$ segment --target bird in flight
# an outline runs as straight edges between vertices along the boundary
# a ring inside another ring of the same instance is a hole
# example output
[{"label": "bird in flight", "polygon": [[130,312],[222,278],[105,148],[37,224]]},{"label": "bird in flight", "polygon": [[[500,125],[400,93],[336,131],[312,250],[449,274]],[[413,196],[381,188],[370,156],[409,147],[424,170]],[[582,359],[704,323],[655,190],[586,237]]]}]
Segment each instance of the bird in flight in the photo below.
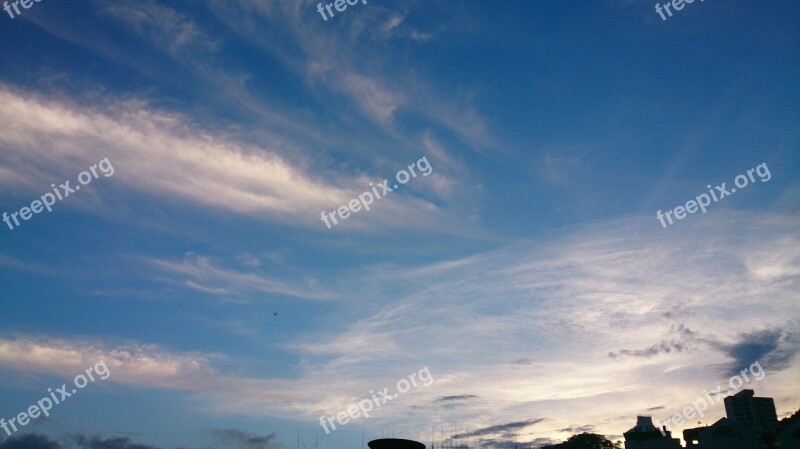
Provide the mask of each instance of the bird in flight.
[{"label": "bird in flight", "polygon": [[276,316],[279,314],[276,312],[275,311],[273,315]]}]

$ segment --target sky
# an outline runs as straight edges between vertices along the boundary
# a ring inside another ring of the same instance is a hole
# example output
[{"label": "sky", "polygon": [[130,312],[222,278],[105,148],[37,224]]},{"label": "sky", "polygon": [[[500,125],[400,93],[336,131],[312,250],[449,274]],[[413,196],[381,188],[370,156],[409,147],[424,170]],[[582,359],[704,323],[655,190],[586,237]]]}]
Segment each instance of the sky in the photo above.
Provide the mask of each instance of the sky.
[{"label": "sky", "polygon": [[[652,2],[635,0],[535,1],[361,0],[332,15],[308,0],[39,0],[0,12],[0,330],[0,417],[8,421],[66,385],[61,401],[13,432],[0,431],[1,449],[78,447],[83,449],[276,448],[360,449],[362,441],[390,435],[429,442],[456,432],[481,449],[509,449],[515,442],[533,448],[586,431],[617,441],[643,414],[665,422],[711,390],[733,395],[730,379],[757,362],[764,372],[740,386],[774,399],[779,419],[800,410],[800,4],[792,0],[694,2],[662,19]],[[365,400],[374,410],[329,430],[319,423]],[[725,415],[719,398],[700,419],[666,424],[676,437],[699,421],[710,424]]]}]

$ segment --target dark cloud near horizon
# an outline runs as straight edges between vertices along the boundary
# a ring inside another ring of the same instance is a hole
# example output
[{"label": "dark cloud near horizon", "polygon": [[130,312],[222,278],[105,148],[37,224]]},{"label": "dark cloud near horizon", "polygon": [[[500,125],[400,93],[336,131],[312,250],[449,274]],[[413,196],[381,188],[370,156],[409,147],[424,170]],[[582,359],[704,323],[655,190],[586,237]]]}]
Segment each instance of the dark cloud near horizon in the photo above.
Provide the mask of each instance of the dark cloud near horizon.
[{"label": "dark cloud near horizon", "polygon": [[496,425],[461,434],[460,437],[471,437],[495,434],[501,433],[506,434],[533,425],[546,421],[547,421],[547,418],[539,418],[535,419],[531,419],[523,421],[512,422],[504,424]]},{"label": "dark cloud near horizon", "polygon": [[690,349],[690,343],[695,342],[705,344],[726,354],[732,361],[724,365],[721,370],[724,375],[729,376],[737,374],[743,369],[747,369],[757,360],[765,371],[780,371],[789,367],[792,361],[800,352],[800,334],[796,331],[790,331],[779,327],[754,331],[739,334],[738,339],[735,343],[725,343],[714,339],[698,338],[696,333],[681,323],[670,327],[670,333],[677,333],[679,337],[668,340],[663,340],[645,349],[624,349],[608,352],[607,356],[615,360],[621,356],[649,358],[662,353],[681,352]]},{"label": "dark cloud near horizon", "polygon": [[478,439],[477,442],[482,448],[495,449],[506,449],[533,448],[537,449],[549,444],[554,444],[556,441],[549,438],[540,437],[527,441],[517,441],[513,439]]},{"label": "dark cloud near horizon", "polygon": [[677,333],[679,337],[668,340],[663,340],[645,349],[622,349],[617,352],[612,351],[608,352],[607,356],[612,359],[616,360],[619,356],[623,356],[650,358],[662,353],[683,352],[689,348],[689,342],[695,339],[696,333],[687,327],[682,323],[670,326],[670,333]]},{"label": "dark cloud near horizon", "polygon": [[104,439],[97,436],[88,438],[81,434],[78,434],[73,437],[77,446],[83,449],[159,449],[158,447],[136,443],[133,443],[129,437],[116,437]]},{"label": "dark cloud near horizon", "polygon": [[57,441],[49,439],[46,435],[33,434],[27,434],[16,437],[10,437],[0,442],[0,449],[61,449],[61,444]]},{"label": "dark cloud near horizon", "polygon": [[265,436],[256,436],[237,429],[215,429],[210,431],[214,438],[215,442],[214,447],[232,447],[238,449],[272,449],[281,447],[281,445],[275,441],[277,435],[273,432]]},{"label": "dark cloud near horizon", "polygon": [[66,442],[61,442],[49,438],[48,436],[34,433],[30,433],[16,437],[12,437],[0,442],[0,449],[65,449],[69,448],[84,449],[161,449],[157,447],[131,442],[130,438],[126,437],[117,437],[105,439],[96,436],[89,438],[82,434],[75,434],[68,438]]},{"label": "dark cloud near horizon", "polygon": [[479,396],[471,394],[464,394],[466,395],[461,395],[445,396],[435,399],[434,402],[440,402],[453,401],[473,399],[477,399]]},{"label": "dark cloud near horizon", "polygon": [[479,404],[479,396],[471,394],[459,395],[443,396],[431,401],[434,407],[438,407],[444,409],[448,409],[461,408]]},{"label": "dark cloud near horizon", "polygon": [[522,358],[511,361],[510,363],[514,364],[527,365],[531,365],[535,362],[531,359],[527,358]]},{"label": "dark cloud near horizon", "polygon": [[650,358],[661,353],[682,352],[688,347],[684,343],[675,340],[671,341],[662,341],[646,349],[636,350],[622,349],[617,352],[610,351],[607,356],[615,360],[621,355],[636,357]]},{"label": "dark cloud near horizon", "polygon": [[[158,447],[133,442],[127,437],[102,438],[98,436],[88,437],[82,434],[75,434],[61,442],[39,434],[32,433],[8,438],[0,442],[0,449],[162,449]],[[275,441],[275,432],[265,436],[255,436],[236,429],[210,430],[215,443],[206,449],[225,447],[229,447],[237,449],[281,449],[281,445]],[[188,449],[184,446],[179,449]]]},{"label": "dark cloud near horizon", "polygon": [[582,426],[570,427],[556,430],[560,432],[565,432],[573,434],[584,433],[591,433],[595,429],[595,425],[586,425]]},{"label": "dark cloud near horizon", "polygon": [[717,344],[716,346],[728,355],[733,361],[724,368],[725,374],[732,376],[749,367],[757,361],[766,372],[783,370],[790,366],[791,360],[797,355],[800,348],[800,340],[797,333],[780,328],[774,328],[740,334],[738,342],[731,344]]}]

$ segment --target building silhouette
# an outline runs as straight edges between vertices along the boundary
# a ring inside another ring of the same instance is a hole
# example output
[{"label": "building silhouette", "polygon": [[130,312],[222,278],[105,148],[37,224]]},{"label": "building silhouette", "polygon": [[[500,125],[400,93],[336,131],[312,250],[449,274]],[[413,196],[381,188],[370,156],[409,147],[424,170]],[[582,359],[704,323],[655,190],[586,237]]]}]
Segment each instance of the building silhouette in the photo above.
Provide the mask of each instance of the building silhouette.
[{"label": "building silhouette", "polygon": [[637,421],[636,426],[624,433],[625,443],[625,449],[679,449],[681,448],[679,439],[671,437],[671,431],[668,431],[664,425],[663,432],[655,427],[650,416],[637,416]]},{"label": "building silhouette", "polygon": [[380,439],[372,440],[367,443],[370,449],[424,449],[427,447],[422,443],[417,441],[397,438],[382,438]]},{"label": "building silhouette", "polygon": [[683,430],[683,437],[686,443],[686,449],[760,449],[764,447],[771,447],[762,445],[757,431],[740,425],[733,421],[727,418],[722,418],[709,426],[705,426]]},{"label": "building silhouette", "polygon": [[778,423],[777,438],[780,449],[800,449],[800,411],[797,411],[793,415],[782,420]]},{"label": "building silhouette", "polygon": [[[778,421],[773,398],[755,397],[754,390],[743,390],[724,399],[725,409],[728,416],[719,419],[711,425],[687,429],[683,431],[685,446],[681,446],[680,439],[672,437],[672,433],[664,426],[660,429],[655,426],[651,416],[637,416],[636,426],[624,433],[624,449],[800,449],[800,410],[791,416]],[[561,447],[578,448],[607,447],[598,445],[598,441],[612,445],[601,435],[584,433],[570,438],[567,442],[552,445],[540,446],[544,449]],[[426,449],[426,445],[418,441],[396,438],[381,438],[368,442],[369,449]],[[452,435],[448,438],[442,440],[449,440],[448,444],[435,445],[430,449],[469,449],[469,445],[464,446],[458,443],[457,436]]]},{"label": "building silhouette", "polygon": [[[683,434],[686,449],[800,449],[800,411],[785,419],[778,421],[773,398],[763,397],[756,397],[754,391],[746,389],[724,399],[726,416],[707,426],[684,429]],[[637,416],[636,426],[624,433],[625,449],[682,449],[679,438],[672,438],[671,432],[664,426],[662,431],[655,427],[650,416]]]},{"label": "building silhouette", "polygon": [[727,396],[724,401],[727,418],[722,418],[711,425],[684,430],[683,435],[687,449],[769,449],[773,448],[788,449],[800,449],[800,424],[798,424],[797,414],[780,422],[778,420],[773,398],[761,397],[756,397],[753,390],[745,389],[732,396]]},{"label": "building silhouette", "polygon": [[747,428],[756,429],[761,432],[775,432],[778,422],[775,405],[773,398],[759,397],[754,397],[754,390],[745,389],[732,396],[724,398],[724,402],[727,418]]}]

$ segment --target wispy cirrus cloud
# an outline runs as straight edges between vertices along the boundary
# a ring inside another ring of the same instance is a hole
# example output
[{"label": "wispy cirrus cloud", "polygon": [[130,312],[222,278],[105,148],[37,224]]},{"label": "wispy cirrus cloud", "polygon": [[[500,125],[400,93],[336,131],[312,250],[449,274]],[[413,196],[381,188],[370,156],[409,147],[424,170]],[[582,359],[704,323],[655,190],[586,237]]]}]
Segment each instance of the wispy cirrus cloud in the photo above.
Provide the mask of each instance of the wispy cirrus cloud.
[{"label": "wispy cirrus cloud", "polygon": [[314,300],[327,300],[335,298],[333,294],[318,287],[313,286],[311,281],[306,279],[292,283],[251,272],[243,272],[218,266],[208,257],[190,253],[181,261],[173,261],[158,259],[145,259],[148,263],[174,274],[184,276],[176,281],[182,283],[188,287],[208,293],[231,297],[240,297],[249,292],[272,293]]},{"label": "wispy cirrus cloud", "polygon": [[[242,143],[221,130],[214,132],[195,126],[184,115],[150,108],[141,101],[109,101],[105,107],[82,106],[63,100],[47,99],[36,94],[24,96],[15,89],[0,85],[0,118],[8,124],[9,131],[0,135],[0,146],[5,150],[0,157],[0,168],[17,173],[21,178],[0,178],[0,184],[13,191],[27,190],[37,192],[55,180],[73,176],[93,162],[108,156],[116,169],[114,182],[132,190],[175,201],[188,201],[200,207],[211,208],[301,227],[325,227],[319,220],[320,211],[338,208],[369,188],[369,182],[381,180],[384,173],[377,175],[331,173],[315,174],[309,163],[290,160],[269,147]],[[450,213],[426,200],[412,195],[395,194],[376,205],[370,213],[357,216],[338,228],[350,231],[377,231],[385,228],[409,225],[413,228],[441,228],[442,223],[450,220]]]},{"label": "wispy cirrus cloud", "polygon": [[[81,342],[6,340],[0,345],[0,363],[18,368],[69,373],[89,362],[105,356],[109,369],[128,372],[121,381],[190,391],[209,412],[261,414],[266,409],[306,417],[354,402],[367,384],[379,388],[426,364],[434,375],[436,388],[421,390],[384,411],[380,419],[403,420],[408,409],[446,410],[435,404],[470,403],[469,407],[447,407],[448,419],[469,423],[479,437],[518,431],[520,440],[540,438],[533,424],[546,425],[550,430],[575,428],[574,422],[604,422],[609,409],[624,415],[679,408],[692,392],[719,383],[711,368],[751,357],[776,354],[778,362],[765,365],[779,409],[797,398],[787,381],[798,359],[780,351],[792,348],[788,332],[761,331],[761,323],[782,323],[789,330],[798,293],[794,282],[760,276],[758,263],[740,264],[753,253],[793,252],[798,248],[792,219],[743,214],[717,214],[715,233],[698,232],[675,239],[654,226],[642,232],[639,221],[607,223],[569,232],[547,243],[518,245],[439,264],[408,269],[383,266],[359,278],[347,278],[353,295],[373,291],[373,282],[397,291],[353,312],[353,318],[329,324],[282,347],[300,358],[302,369],[294,379],[234,377],[218,371],[213,355],[173,354],[157,347],[137,346],[109,347]],[[650,357],[606,357],[610,348],[631,347],[632,342],[665,340],[671,334],[717,351],[658,351]],[[217,276],[218,267],[210,262],[190,258],[186,263],[161,261],[160,266],[197,282]],[[240,279],[223,271],[211,288],[229,288]],[[623,420],[604,424],[603,432],[624,432],[631,424]],[[684,298],[678,315],[670,315],[676,295]],[[553,421],[518,420],[521,413],[548,418]],[[544,363],[507,363],[511,360],[548,360]],[[684,245],[695,248],[693,257],[686,258]],[[760,235],[753,244],[741,235]],[[730,329],[754,329],[743,336]],[[744,347],[748,338],[762,346]],[[127,362],[139,368],[122,370]],[[769,304],[756,298],[771,297]],[[779,272],[793,272],[792,265]]]},{"label": "wispy cirrus cloud", "polygon": [[[95,3],[97,14],[113,19],[125,34],[143,42],[172,64],[156,73],[139,53],[128,50],[121,41],[83,32],[74,21],[51,23],[34,20],[43,30],[99,53],[130,69],[161,82],[205,86],[203,99],[253,127],[245,139],[228,124],[218,128],[194,125],[186,115],[148,107],[145,100],[109,102],[84,109],[63,103],[72,114],[84,114],[98,123],[125,122],[123,127],[111,126],[106,140],[94,136],[80,143],[85,147],[108,147],[110,153],[137,154],[138,146],[167,157],[158,158],[153,154],[138,158],[137,178],[145,177],[141,166],[156,160],[176,167],[171,175],[164,168],[136,186],[161,195],[167,186],[167,198],[176,196],[208,206],[228,208],[287,224],[318,226],[319,210],[336,208],[403,163],[421,154],[420,130],[398,127],[393,117],[399,112],[423,118],[426,128],[443,126],[473,145],[489,144],[487,124],[465,94],[455,107],[452,94],[445,100],[437,88],[410,74],[401,75],[387,68],[381,52],[360,55],[336,39],[322,39],[320,27],[313,27],[303,18],[312,4],[304,1],[289,5],[247,1],[233,6],[208,0],[209,9],[227,25],[229,33],[209,33],[207,24],[176,5],[167,6],[151,0],[144,2]],[[464,213],[455,201],[455,191],[468,192],[474,183],[458,181],[470,175],[442,167],[430,177],[430,186],[412,186],[413,197],[402,195],[370,214],[369,220],[352,219],[340,228],[360,232],[395,227],[439,229]],[[218,49],[236,36],[267,56],[277,58],[289,73],[300,73],[306,96],[326,113],[317,116],[309,110],[287,106],[280,92],[255,91],[252,86],[258,74],[235,70],[217,58]],[[375,163],[338,168],[330,152],[376,155]],[[218,159],[221,163],[182,167],[177,159],[192,148],[193,158]],[[355,19],[378,23],[387,12],[375,4]],[[450,160],[451,145],[439,145],[439,160]],[[469,204],[470,225],[478,221],[479,209]],[[142,129],[149,129],[150,139],[131,142]],[[279,41],[294,43],[296,52],[275,44]],[[28,127],[31,134],[43,131],[45,127]],[[155,138],[169,145],[170,149],[160,148]],[[352,103],[343,109],[341,99],[345,97]],[[455,231],[475,236],[475,229]],[[286,183],[287,176],[297,180],[292,187]],[[374,62],[366,64],[355,63],[364,57]],[[359,36],[343,36],[343,41],[357,40]],[[35,144],[47,145],[47,134]],[[447,202],[445,207],[435,201],[437,196]],[[411,211],[423,209],[412,221]],[[194,180],[177,174],[194,174]],[[180,130],[168,129],[173,121]],[[345,130],[360,127],[357,134]],[[421,200],[430,194],[435,200]],[[270,32],[264,36],[264,23]],[[390,153],[383,148],[397,148]]]},{"label": "wispy cirrus cloud", "polygon": [[39,263],[35,263],[25,262],[18,259],[12,256],[0,252],[0,266],[12,269],[19,270],[23,270],[43,272],[48,272],[48,266]]},{"label": "wispy cirrus cloud", "polygon": [[[219,354],[172,351],[158,345],[129,342],[123,343],[110,343],[100,339],[79,338],[67,339],[40,336],[0,337],[0,368],[28,373],[38,373],[69,378],[103,360],[111,373],[103,384],[143,388],[169,389],[183,392],[207,412],[218,414],[247,414],[251,416],[277,416],[296,419],[315,419],[315,414],[342,408],[361,398],[364,382],[370,382],[377,386],[385,383],[387,378],[355,378],[352,374],[322,373],[315,370],[304,371],[298,379],[273,376],[248,376],[233,372],[236,361]],[[258,446],[268,444],[271,439],[242,440],[243,436],[224,432],[216,435],[228,442]],[[409,397],[420,403],[429,402],[431,393]],[[402,409],[394,408],[390,416],[396,417],[402,414]],[[27,376],[25,382],[36,383],[36,378]]]},{"label": "wispy cirrus cloud", "polygon": [[221,359],[221,355],[194,353],[173,354],[155,345],[146,345],[132,343],[114,346],[108,346],[102,343],[85,339],[62,339],[39,336],[35,337],[0,338],[0,366],[23,371],[30,371],[70,377],[101,361],[105,362],[110,372],[109,381],[123,384],[184,390],[192,390],[199,387],[218,374],[212,366],[212,361]]},{"label": "wispy cirrus cloud", "polygon": [[219,45],[197,23],[174,9],[159,4],[152,0],[138,2],[128,1],[122,1],[111,4],[104,4],[97,2],[100,11],[129,25],[131,29],[155,47],[164,49],[173,57],[177,56],[179,51],[185,51],[191,47],[196,46],[204,52],[217,52]]},{"label": "wispy cirrus cloud", "polygon": [[[798,363],[790,333],[760,331],[769,322],[792,329],[800,291],[795,273],[799,260],[789,256],[800,249],[800,243],[792,231],[797,225],[795,217],[720,212],[668,236],[646,219],[615,220],[564,233],[547,243],[526,242],[494,251],[421,267],[393,268],[383,265],[371,271],[371,281],[390,289],[393,284],[401,294],[386,299],[385,307],[337,333],[333,340],[345,342],[352,338],[392,343],[386,361],[443,360],[439,371],[450,371],[461,390],[455,391],[445,383],[439,397],[458,396],[465,392],[493,400],[449,410],[459,421],[491,427],[482,416],[506,417],[510,423],[519,412],[546,411],[558,428],[572,428],[578,417],[574,410],[578,402],[591,403],[593,411],[610,407],[633,416],[653,407],[653,401],[668,410],[681,406],[677,399],[694,385],[701,390],[717,383],[718,368],[759,356],[771,361],[773,385],[787,397],[798,398],[791,392],[789,371]],[[316,346],[333,358],[323,366],[352,366],[364,347],[344,344],[335,347]],[[631,425],[622,421],[603,431],[622,432]],[[583,415],[584,423],[606,419],[601,413],[591,416]],[[655,382],[662,386],[656,393],[639,394]],[[763,277],[765,263],[777,275]],[[737,329],[752,330],[740,336]],[[376,361],[384,358],[376,351]]]},{"label": "wispy cirrus cloud", "polygon": [[[268,3],[250,0],[238,3],[235,7],[212,0],[213,11],[240,37],[278,58],[288,67],[302,74],[313,87],[320,82],[330,92],[343,93],[363,116],[385,131],[406,141],[411,137],[394,124],[395,112],[403,112],[423,117],[432,124],[445,127],[469,145],[480,149],[498,145],[490,135],[487,122],[467,94],[455,92],[445,97],[441,93],[443,87],[421,78],[414,71],[398,70],[396,65],[385,59],[385,51],[361,47],[359,52],[354,51],[358,42],[365,39],[380,40],[405,23],[402,15],[382,5],[373,5],[349,16],[350,26],[343,28],[333,26],[321,27],[315,22],[307,21],[307,15],[313,12],[313,2],[305,1],[288,4]],[[417,42],[430,42],[433,33],[413,30],[406,34]],[[338,99],[316,96],[323,104],[339,103]],[[275,44],[287,40],[293,43],[291,50]],[[343,118],[345,113],[338,107],[331,112]],[[270,33],[265,36],[263,26],[265,22],[269,24]],[[382,30],[375,35],[369,30]],[[243,22],[242,16],[251,18]]]},{"label": "wispy cirrus cloud", "polygon": [[[211,207],[247,214],[265,214],[275,218],[288,217],[302,221],[311,221],[322,207],[344,201],[348,196],[342,188],[315,179],[301,167],[290,164],[275,152],[226,140],[190,125],[180,115],[147,109],[143,104],[116,103],[103,113],[98,110],[21,94],[5,87],[0,87],[0,116],[13,130],[0,136],[0,143],[6,150],[0,161],[4,166],[26,176],[27,183],[4,185],[17,189],[48,184],[84,166],[88,161],[95,161],[107,156],[118,169],[114,180],[136,189],[155,194],[165,194]],[[17,156],[12,164],[11,155]]]}]

